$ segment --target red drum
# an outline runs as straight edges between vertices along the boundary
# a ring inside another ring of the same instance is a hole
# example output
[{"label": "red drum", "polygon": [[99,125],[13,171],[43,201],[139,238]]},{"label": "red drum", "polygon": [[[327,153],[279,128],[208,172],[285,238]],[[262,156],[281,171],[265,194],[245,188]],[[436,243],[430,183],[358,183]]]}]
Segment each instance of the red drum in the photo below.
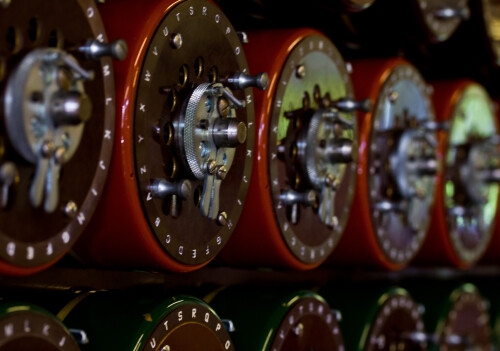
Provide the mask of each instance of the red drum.
[{"label": "red drum", "polygon": [[109,181],[95,220],[80,244],[76,253],[82,258],[102,265],[180,271],[192,271],[208,263],[229,239],[239,218],[246,196],[251,173],[255,127],[254,120],[252,86],[263,88],[267,85],[266,75],[249,76],[243,48],[237,33],[220,9],[211,2],[203,0],[173,1],[141,1],[130,0],[126,1],[108,1],[101,8],[110,33],[120,33],[129,45],[129,58],[116,66],[117,98],[117,131]]},{"label": "red drum", "polygon": [[256,149],[249,195],[236,231],[221,255],[224,261],[233,265],[284,267],[303,270],[316,267],[325,260],[336,245],[343,232],[350,209],[355,183],[357,126],[353,111],[360,108],[366,108],[370,101],[355,101],[348,71],[342,57],[330,40],[318,31],[311,29],[292,29],[249,32],[246,49],[251,72],[267,71],[271,82],[267,92],[257,92],[255,96],[256,118]]},{"label": "red drum", "polygon": [[3,2],[0,10],[0,51],[0,186],[0,274],[15,275],[26,275],[38,272],[52,265],[71,249],[93,215],[102,191],[110,163],[114,132],[115,96],[112,63],[109,57],[122,58],[126,55],[126,47],[122,41],[107,44],[104,26],[94,0],[59,0],[48,3],[19,0]]},{"label": "red drum", "polygon": [[417,258],[418,262],[441,265],[451,265],[461,268],[467,268],[473,265],[483,256],[492,236],[496,217],[499,191],[499,170],[500,154],[497,116],[491,100],[487,92],[480,84],[467,80],[433,83],[434,91],[433,100],[441,130],[439,154],[442,161],[442,171],[438,176],[435,205],[428,236]]},{"label": "red drum", "polygon": [[419,73],[412,65],[401,59],[386,59],[361,61],[353,63],[353,82],[356,93],[361,96],[367,96],[376,102],[373,111],[358,114],[360,124],[357,182],[352,213],[347,224],[346,233],[331,257],[332,262],[344,264],[378,266],[392,270],[400,269],[406,266],[420,249],[428,229],[434,196],[435,181],[437,170],[436,150],[437,146],[436,133],[431,129],[435,125],[434,112],[430,98],[428,86]]}]

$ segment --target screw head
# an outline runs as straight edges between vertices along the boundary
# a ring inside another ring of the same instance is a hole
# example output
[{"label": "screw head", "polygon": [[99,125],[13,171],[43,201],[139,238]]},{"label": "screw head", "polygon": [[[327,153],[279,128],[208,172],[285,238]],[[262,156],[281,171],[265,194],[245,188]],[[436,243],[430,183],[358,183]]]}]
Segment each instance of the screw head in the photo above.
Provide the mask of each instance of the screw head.
[{"label": "screw head", "polygon": [[169,345],[165,345],[161,350],[162,351],[170,351],[171,349]]},{"label": "screw head", "polygon": [[218,168],[217,166],[217,170],[216,174],[218,179],[224,180],[227,174],[227,171],[224,166],[219,166]]},{"label": "screw head", "polygon": [[297,78],[301,79],[305,77],[306,75],[306,70],[304,65],[298,65],[296,69],[296,74]]},{"label": "screw head", "polygon": [[388,98],[391,103],[395,103],[397,100],[399,95],[398,92],[394,91],[393,91],[389,93]]},{"label": "screw head", "polygon": [[68,201],[65,206],[64,209],[64,214],[69,218],[73,218],[75,217],[78,210],[78,208],[75,202],[73,201]]},{"label": "screw head", "polygon": [[230,111],[230,107],[229,103],[226,98],[222,97],[218,99],[218,105],[217,105],[220,116],[224,118],[228,117]]},{"label": "screw head", "polygon": [[208,170],[209,174],[214,175],[216,173],[217,169],[217,165],[215,160],[211,159],[207,161],[207,172]]},{"label": "screw head", "polygon": [[55,149],[54,143],[52,141],[48,140],[43,143],[41,147],[41,152],[43,157],[50,157],[54,153]]},{"label": "screw head", "polygon": [[183,42],[182,37],[180,33],[177,33],[173,34],[170,41],[170,45],[175,49],[180,49],[182,46]]},{"label": "screw head", "polygon": [[304,325],[302,323],[298,323],[293,329],[293,332],[296,336],[301,337],[304,333]]},{"label": "screw head", "polygon": [[325,182],[326,186],[331,187],[334,183],[335,177],[331,174],[327,174],[325,177]]},{"label": "screw head", "polygon": [[60,147],[57,147],[54,153],[55,161],[60,164],[64,162],[65,158],[66,149],[62,146],[58,146]]},{"label": "screw head", "polygon": [[217,217],[217,224],[221,226],[226,226],[227,222],[227,217],[228,219],[227,213],[224,211],[220,211]]}]

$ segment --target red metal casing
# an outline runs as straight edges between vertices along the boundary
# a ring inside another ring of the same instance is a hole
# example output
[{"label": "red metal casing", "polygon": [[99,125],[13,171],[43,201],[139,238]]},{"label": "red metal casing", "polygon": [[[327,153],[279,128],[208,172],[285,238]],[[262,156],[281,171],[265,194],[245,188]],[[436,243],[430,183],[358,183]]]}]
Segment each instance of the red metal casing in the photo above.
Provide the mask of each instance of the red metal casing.
[{"label": "red metal casing", "polygon": [[100,9],[109,37],[121,37],[128,43],[128,57],[123,61],[115,63],[116,91],[116,131],[113,155],[105,191],[92,221],[77,248],[77,255],[90,258],[94,262],[104,265],[127,261],[126,266],[145,267],[183,272],[192,271],[200,268],[204,265],[184,265],[169,257],[159,245],[144,216],[135,175],[133,145],[133,126],[136,84],[148,43],[162,18],[177,4],[182,1],[176,0],[152,1],[121,0],[105,2]]},{"label": "red metal casing", "polygon": [[[269,85],[267,91],[254,91],[255,106],[256,136],[252,176],[249,190],[242,214],[234,233],[220,254],[223,261],[252,266],[258,265],[266,267],[280,267],[301,270],[313,269],[322,263],[307,264],[300,261],[292,254],[284,241],[277,225],[270,193],[268,152],[269,118],[280,74],[286,59],[293,48],[304,38],[311,35],[324,35],[313,29],[301,29],[291,30],[282,29],[272,31],[248,32],[249,43],[244,46],[251,73],[267,72],[269,79]],[[275,42],[277,45],[268,45]]]},{"label": "red metal casing", "polygon": [[[392,262],[385,256],[380,247],[373,227],[370,209],[368,176],[369,162],[368,149],[370,142],[373,112],[360,112],[358,114],[359,137],[358,142],[359,147],[358,158],[357,181],[351,213],[346,226],[345,233],[330,257],[328,261],[338,264],[346,263],[350,265],[375,266],[380,266],[386,269],[393,270],[403,269],[405,265]],[[397,58],[377,59],[366,61],[351,62],[353,69],[351,76],[356,96],[362,96],[376,102],[382,86],[393,69],[399,65],[409,63],[403,59]]]}]

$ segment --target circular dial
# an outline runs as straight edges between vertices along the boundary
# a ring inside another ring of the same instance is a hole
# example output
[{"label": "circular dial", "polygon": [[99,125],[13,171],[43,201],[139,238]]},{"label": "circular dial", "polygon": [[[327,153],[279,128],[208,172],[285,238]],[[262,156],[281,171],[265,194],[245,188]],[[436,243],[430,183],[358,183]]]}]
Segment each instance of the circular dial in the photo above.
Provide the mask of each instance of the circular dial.
[{"label": "circular dial", "polygon": [[393,292],[383,295],[379,301],[378,313],[372,322],[369,330],[362,341],[363,349],[367,351],[398,350],[426,350],[427,346],[426,341],[420,341],[418,335],[424,335],[424,326],[421,314],[418,306],[404,290],[395,290]]},{"label": "circular dial", "polygon": [[380,247],[387,258],[394,263],[404,263],[410,261],[421,246],[430,221],[430,212],[434,197],[435,177],[437,171],[436,148],[437,141],[433,130],[434,114],[429,98],[427,86],[417,71],[411,66],[403,64],[395,67],[385,81],[379,93],[373,115],[369,149],[368,180],[372,223]]},{"label": "circular dial", "polygon": [[199,0],[190,0],[178,4],[165,16],[151,37],[137,82],[134,125],[134,149],[136,176],[143,207],[151,229],[165,251],[176,260],[184,264],[194,265],[207,262],[217,254],[229,237],[240,215],[250,179],[254,138],[254,117],[251,84],[257,84],[258,78],[246,76],[247,63],[237,34],[220,9],[211,3]]},{"label": "circular dial", "polygon": [[[0,8],[0,33],[4,40],[0,41],[0,84],[1,100],[0,117],[2,121],[0,132],[0,259],[7,265],[2,268],[16,274],[23,274],[54,261],[71,248],[92,215],[104,184],[111,153],[114,128],[114,86],[110,59],[103,57],[110,55],[111,44],[107,44],[103,25],[94,2],[89,0],[58,1],[49,9],[44,4],[30,1],[16,1]],[[98,53],[94,55],[88,53],[91,48],[99,48]]]},{"label": "circular dial", "polygon": [[487,34],[491,52],[493,53],[494,61],[493,63],[497,66],[500,66],[500,32],[499,28],[500,18],[500,2],[493,0],[482,0],[482,12],[481,14],[484,20],[485,29]]},{"label": "circular dial", "polygon": [[311,35],[298,42],[287,58],[279,77],[270,114],[268,155],[271,198],[275,209],[275,216],[282,235],[288,247],[295,257],[304,263],[314,263],[325,259],[333,249],[343,232],[350,208],[355,182],[355,173],[357,153],[357,128],[356,121],[351,112],[360,105],[352,100],[353,94],[351,83],[343,60],[338,51],[328,39],[321,36]]},{"label": "circular dial", "polygon": [[488,312],[488,303],[482,298],[474,287],[466,284],[465,286],[454,291],[451,296],[451,300],[452,304],[446,317],[438,331],[439,349],[444,351],[453,350],[468,350],[472,349],[489,350],[493,350],[493,346],[491,340],[491,333],[490,320]]},{"label": "circular dial", "polygon": [[420,11],[419,13],[423,20],[427,34],[433,42],[441,42],[447,40],[456,30],[462,21],[468,19],[470,15],[470,10],[468,6],[468,0],[415,0]]},{"label": "circular dial", "polygon": [[298,300],[290,307],[276,331],[273,339],[268,350],[293,350],[297,351],[316,350],[333,350],[344,351],[344,345],[342,337],[335,314],[324,301],[311,297],[306,297]]},{"label": "circular dial", "polygon": [[141,350],[152,350],[167,351],[171,350],[214,351],[235,350],[230,338],[228,332],[222,322],[211,309],[201,304],[187,303],[175,308],[162,320],[144,343]]},{"label": "circular dial", "polygon": [[470,84],[463,92],[452,113],[444,159],[444,182],[443,195],[449,233],[453,247],[462,260],[470,262],[477,261],[483,254],[491,238],[499,193],[498,178],[500,157],[499,153],[496,120],[491,101],[486,91],[480,86],[476,84]]},{"label": "circular dial", "polygon": [[73,338],[66,329],[55,317],[51,316],[46,312],[35,310],[28,306],[12,306],[8,309],[16,311],[14,312],[6,312],[0,319],[0,351],[26,351],[34,349],[48,351],[75,351],[80,349]]}]

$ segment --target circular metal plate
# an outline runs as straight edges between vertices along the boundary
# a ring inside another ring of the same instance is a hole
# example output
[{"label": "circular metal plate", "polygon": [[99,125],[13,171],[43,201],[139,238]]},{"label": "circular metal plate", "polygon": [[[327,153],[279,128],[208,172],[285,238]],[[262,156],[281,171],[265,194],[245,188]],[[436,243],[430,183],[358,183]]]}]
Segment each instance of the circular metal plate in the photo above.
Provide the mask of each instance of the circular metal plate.
[{"label": "circular metal plate", "polygon": [[[435,157],[435,147],[430,147],[427,143],[417,142],[411,137],[406,148],[401,142],[406,140],[408,135],[415,125],[424,121],[434,121],[434,113],[430,100],[427,86],[416,69],[409,65],[404,64],[395,67],[385,81],[379,93],[373,115],[369,149],[368,179],[372,225],[382,252],[391,261],[397,263],[410,262],[421,246],[430,222],[430,212],[434,197],[435,177],[415,175],[411,173],[401,179],[405,172],[398,172],[394,176],[394,169],[406,166],[400,161],[402,155],[406,161],[411,160],[413,152],[423,156]],[[406,208],[402,212],[394,211],[383,211],[377,208],[377,204],[386,200],[401,204],[405,196],[411,200],[406,200]],[[412,190],[420,196],[411,196],[402,192],[408,192]],[[391,162],[395,155],[399,155],[398,161]],[[435,140],[434,133],[427,133]]]},{"label": "circular metal plate", "polygon": [[493,346],[491,342],[491,331],[490,320],[488,310],[488,303],[481,297],[476,289],[470,285],[467,285],[454,291],[450,297],[452,304],[444,322],[440,326],[438,333],[440,340],[439,349],[445,351],[452,350],[475,349],[489,351],[493,350]]},{"label": "circular metal plate", "polygon": [[[71,159],[63,165],[59,183],[59,199],[58,206],[54,212],[48,213],[41,208],[34,208],[30,203],[29,191],[35,171],[35,166],[22,159],[12,146],[13,141],[5,130],[0,130],[0,142],[3,150],[0,154],[0,166],[8,162],[13,162],[17,168],[18,176],[14,185],[9,188],[9,201],[8,206],[0,210],[0,259],[8,265],[16,267],[16,274],[23,274],[22,269],[37,267],[53,262],[69,250],[81,233],[92,215],[104,184],[111,153],[114,128],[114,87],[111,60],[106,58],[97,61],[80,60],[78,64],[86,70],[95,72],[94,80],[84,82],[84,87],[93,105],[91,118],[85,125],[80,146]],[[0,93],[4,93],[9,76],[27,53],[38,48],[53,47],[63,50],[71,50],[91,39],[106,40],[104,28],[95,3],[89,0],[78,1],[57,1],[48,6],[44,3],[28,1],[15,1],[5,8],[0,7],[0,36],[6,39],[0,40],[0,61],[4,74],[0,74]],[[65,210],[69,205],[73,210],[68,215]],[[0,117],[5,119],[3,105]]]},{"label": "circular metal plate", "polygon": [[[291,51],[282,69],[272,103],[269,125],[269,142],[268,149],[270,189],[276,220],[283,237],[289,249],[297,259],[308,264],[324,260],[331,252],[337,243],[344,229],[350,208],[355,184],[356,153],[354,151],[354,161],[345,165],[336,165],[337,171],[338,186],[334,196],[334,215],[338,221],[332,230],[320,220],[317,208],[300,205],[299,220],[294,224],[291,220],[289,210],[280,198],[283,190],[292,189],[299,192],[308,190],[306,174],[295,167],[298,136],[307,125],[307,117],[288,118],[284,114],[303,109],[305,100],[309,100],[311,110],[318,110],[324,102],[323,98],[327,97],[333,101],[343,98],[353,98],[352,85],[344,62],[339,52],[327,38],[313,35],[307,37],[296,44]],[[339,113],[343,118],[354,123],[353,129],[343,131],[343,137],[350,139],[357,144],[357,127],[352,113]],[[305,75],[300,79],[299,68],[304,67]]]},{"label": "circular metal plate", "polygon": [[233,351],[234,347],[231,341],[228,333],[221,321],[212,310],[200,304],[188,303],[176,308],[163,319],[148,338],[144,344],[142,350],[153,350],[166,351],[170,350],[211,351]]},{"label": "circular metal plate", "polygon": [[9,312],[0,319],[0,351],[26,351],[34,349],[48,351],[75,351],[80,349],[73,338],[57,319],[39,311],[30,310],[30,306],[12,306],[12,312]]},{"label": "circular metal plate", "polygon": [[[251,171],[254,136],[253,94],[250,88],[232,91],[239,100],[246,100],[247,108],[235,110],[237,120],[245,123],[248,129],[246,142],[236,148],[233,165],[221,185],[219,199],[220,210],[227,213],[227,225],[221,226],[200,212],[200,200],[203,181],[193,177],[180,146],[183,127],[181,115],[193,90],[201,84],[220,82],[234,73],[248,72],[245,56],[236,32],[219,8],[207,1],[192,0],[181,2],[166,14],[149,42],[137,83],[134,124],[134,151],[136,175],[143,208],[153,234],[169,256],[185,265],[195,265],[207,262],[216,255],[229,238],[239,218],[247,192]],[[177,205],[178,214],[172,215],[172,201],[154,197],[149,188],[155,179],[160,178],[175,183],[189,178],[194,193]]]},{"label": "circular metal plate", "polygon": [[[473,173],[480,173],[482,168],[488,169],[491,167],[498,168],[499,156],[499,150],[496,144],[487,145],[490,153],[482,153],[480,148],[479,153],[473,153],[473,146],[497,135],[497,123],[492,104],[487,92],[480,86],[476,84],[470,84],[463,92],[453,110],[444,158],[444,180],[443,195],[449,233],[454,250],[461,259],[468,262],[475,262],[481,257],[491,239],[497,207],[499,192],[498,182],[486,182],[481,179],[475,179],[472,173],[463,181],[457,171],[462,167],[474,167]],[[472,216],[461,216],[451,210],[457,206],[474,211]],[[481,196],[481,203],[476,203],[470,196]]]},{"label": "circular metal plate", "polygon": [[396,290],[381,297],[379,301],[379,310],[375,318],[371,323],[369,331],[363,334],[365,339],[360,342],[364,350],[369,351],[392,350],[424,350],[428,347],[425,342],[418,343],[410,340],[410,335],[415,332],[424,333],[424,327],[423,321],[417,305],[405,291]]},{"label": "circular metal plate", "polygon": [[286,350],[306,351],[307,350],[333,350],[344,351],[344,345],[341,333],[336,318],[335,314],[324,301],[310,297],[298,299],[290,308],[276,331],[270,345],[267,349],[271,351]]}]

